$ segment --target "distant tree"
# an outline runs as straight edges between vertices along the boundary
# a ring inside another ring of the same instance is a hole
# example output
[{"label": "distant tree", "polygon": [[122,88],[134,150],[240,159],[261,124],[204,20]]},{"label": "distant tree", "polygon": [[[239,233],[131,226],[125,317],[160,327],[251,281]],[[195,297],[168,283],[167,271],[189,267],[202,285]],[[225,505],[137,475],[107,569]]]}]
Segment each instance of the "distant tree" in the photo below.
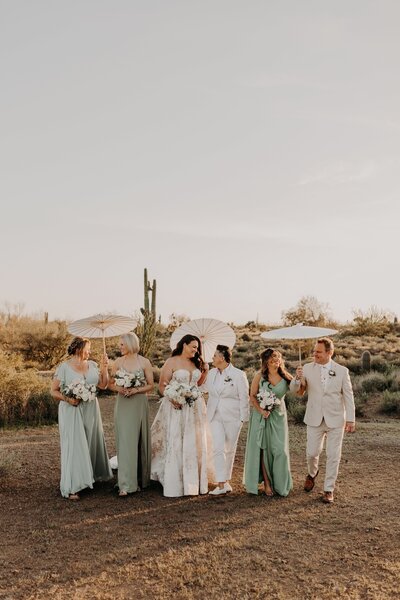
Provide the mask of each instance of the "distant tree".
[{"label": "distant tree", "polygon": [[320,326],[325,326],[329,324],[332,319],[329,304],[320,302],[315,296],[302,296],[296,306],[282,312],[282,320],[285,325],[291,326],[301,322],[305,325]]},{"label": "distant tree", "polygon": [[381,309],[374,305],[373,305],[365,311],[358,309],[353,310],[353,324],[351,332],[356,335],[383,335],[390,331],[391,325],[394,321],[394,313],[387,310]]}]

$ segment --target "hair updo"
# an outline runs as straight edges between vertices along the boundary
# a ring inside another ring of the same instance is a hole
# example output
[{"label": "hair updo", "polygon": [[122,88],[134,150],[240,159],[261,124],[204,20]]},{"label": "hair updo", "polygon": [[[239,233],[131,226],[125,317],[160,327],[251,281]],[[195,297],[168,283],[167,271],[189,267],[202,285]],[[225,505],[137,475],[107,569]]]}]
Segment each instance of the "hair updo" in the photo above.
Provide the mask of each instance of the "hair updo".
[{"label": "hair updo", "polygon": [[216,350],[222,355],[224,359],[228,364],[231,363],[232,356],[232,352],[230,348],[228,346],[219,344],[216,346]]},{"label": "hair updo", "polygon": [[91,342],[88,338],[76,337],[75,337],[70,344],[67,349],[67,352],[69,356],[75,355],[77,354],[81,354],[86,345]]}]

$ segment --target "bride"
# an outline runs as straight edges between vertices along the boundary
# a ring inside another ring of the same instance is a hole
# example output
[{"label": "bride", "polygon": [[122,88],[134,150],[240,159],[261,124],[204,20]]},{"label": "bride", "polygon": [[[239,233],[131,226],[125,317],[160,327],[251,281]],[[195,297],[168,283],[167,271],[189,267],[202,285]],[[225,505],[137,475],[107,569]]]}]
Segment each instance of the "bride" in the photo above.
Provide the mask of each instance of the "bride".
[{"label": "bride", "polygon": [[162,483],[164,496],[171,497],[204,494],[208,493],[208,480],[207,471],[209,459],[207,449],[206,409],[205,402],[198,388],[206,380],[208,365],[202,360],[200,340],[194,335],[185,335],[178,343],[170,358],[168,358],[161,370],[159,384],[160,393],[164,396],[161,400],[161,405],[151,428],[152,450],[151,479]]}]

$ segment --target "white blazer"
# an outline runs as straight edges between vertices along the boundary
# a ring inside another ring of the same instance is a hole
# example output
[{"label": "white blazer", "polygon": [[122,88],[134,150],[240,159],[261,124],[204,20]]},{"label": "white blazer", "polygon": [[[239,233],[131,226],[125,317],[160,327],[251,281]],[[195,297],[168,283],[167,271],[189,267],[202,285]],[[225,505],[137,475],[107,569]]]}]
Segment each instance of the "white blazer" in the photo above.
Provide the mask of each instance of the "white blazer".
[{"label": "white blazer", "polygon": [[208,421],[211,422],[217,408],[217,406],[222,417],[225,422],[242,421],[248,421],[249,417],[249,384],[245,372],[237,368],[230,364],[224,372],[224,380],[223,387],[218,390],[215,386],[216,379],[218,372],[218,368],[212,368],[209,372],[203,387],[208,393],[207,414]]},{"label": "white blazer", "polygon": [[[308,393],[308,399],[304,421],[307,425],[314,426],[319,426],[324,418],[327,427],[336,428],[344,426],[346,421],[351,422],[355,422],[355,409],[353,393],[348,369],[340,365],[334,361],[331,361],[331,366],[332,374],[328,376],[325,391],[321,382],[321,372],[320,365],[314,362],[303,365],[303,371],[306,382],[306,390]],[[289,386],[292,391],[296,391],[299,385],[294,378]]]}]

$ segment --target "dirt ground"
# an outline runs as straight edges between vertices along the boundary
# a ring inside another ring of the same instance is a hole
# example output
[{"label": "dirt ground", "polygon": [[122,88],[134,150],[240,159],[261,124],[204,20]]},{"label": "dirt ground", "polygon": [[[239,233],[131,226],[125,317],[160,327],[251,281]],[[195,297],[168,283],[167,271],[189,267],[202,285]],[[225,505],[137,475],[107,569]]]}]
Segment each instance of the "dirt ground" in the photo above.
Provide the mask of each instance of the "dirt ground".
[{"label": "dirt ground", "polygon": [[[335,504],[329,507],[321,502],[322,470],[314,491],[308,495],[303,492],[305,427],[290,425],[290,436],[294,490],[287,499],[249,496],[244,492],[241,482],[246,431],[242,432],[233,478],[234,493],[220,499],[205,496],[166,499],[158,485],[125,499],[116,498],[112,482],[95,486],[94,490],[83,494],[80,502],[74,503],[61,498],[58,487],[59,473],[59,444],[57,427],[33,428],[0,432],[0,455],[4,466],[0,475],[0,598],[9,600],[50,598],[59,599],[221,598],[322,599],[376,599],[400,598],[400,524],[399,505],[400,483],[400,420],[358,422],[357,434],[346,436]],[[114,454],[113,399],[103,397],[101,405],[109,453]],[[152,400],[151,413],[153,418],[157,407]]]}]

